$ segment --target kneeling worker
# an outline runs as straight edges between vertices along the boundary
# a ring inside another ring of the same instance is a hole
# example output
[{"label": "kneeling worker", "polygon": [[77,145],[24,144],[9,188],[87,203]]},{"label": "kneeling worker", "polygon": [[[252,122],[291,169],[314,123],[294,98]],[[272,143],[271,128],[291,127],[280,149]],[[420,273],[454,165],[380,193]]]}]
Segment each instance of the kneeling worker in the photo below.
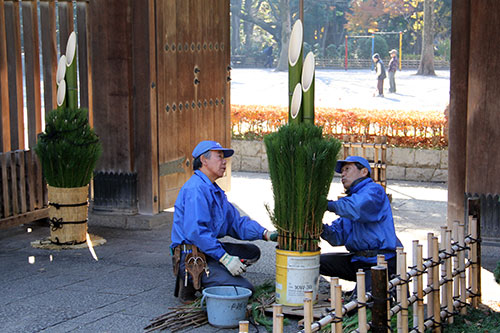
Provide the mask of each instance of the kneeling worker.
[{"label": "kneeling worker", "polygon": [[396,270],[396,247],[401,247],[402,243],[396,236],[392,212],[389,200],[382,186],[376,183],[370,178],[371,170],[369,163],[366,159],[356,156],[350,156],[344,160],[337,161],[335,172],[341,173],[341,180],[348,196],[328,202],[328,210],[340,216],[329,225],[324,224],[321,237],[334,246],[345,246],[349,253],[330,253],[322,254],[320,258],[320,274],[356,282],[356,273],[360,268],[365,272],[366,290],[371,291],[371,266],[376,265],[378,254],[383,254],[388,264],[388,275],[395,274]]},{"label": "kneeling worker", "polygon": [[270,232],[249,217],[241,217],[238,211],[228,200],[223,190],[214,182],[223,176],[226,170],[226,159],[234,154],[234,150],[223,147],[215,141],[202,141],[194,149],[192,153],[194,174],[182,187],[176,200],[171,238],[172,242],[171,249],[173,255],[174,273],[177,278],[175,296],[179,296],[184,301],[189,301],[195,299],[195,292],[202,287],[219,286],[240,286],[253,290],[252,284],[241,276],[248,265],[260,259],[260,250],[257,246],[252,244],[222,242],[217,239],[227,236],[242,240],[277,240],[277,232]]}]

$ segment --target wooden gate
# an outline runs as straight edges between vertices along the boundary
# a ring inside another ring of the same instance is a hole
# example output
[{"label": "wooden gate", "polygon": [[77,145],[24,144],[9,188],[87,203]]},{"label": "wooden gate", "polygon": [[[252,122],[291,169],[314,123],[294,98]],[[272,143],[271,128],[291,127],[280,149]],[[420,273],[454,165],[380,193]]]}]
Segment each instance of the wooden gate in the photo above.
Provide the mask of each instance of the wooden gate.
[{"label": "wooden gate", "polygon": [[[229,0],[156,0],[157,72],[158,142],[159,182],[159,197],[160,211],[173,206],[179,189],[192,174],[192,150],[200,140],[215,140],[226,146],[230,145],[229,83],[230,79],[229,11]],[[231,166],[227,167],[229,175]]]}]

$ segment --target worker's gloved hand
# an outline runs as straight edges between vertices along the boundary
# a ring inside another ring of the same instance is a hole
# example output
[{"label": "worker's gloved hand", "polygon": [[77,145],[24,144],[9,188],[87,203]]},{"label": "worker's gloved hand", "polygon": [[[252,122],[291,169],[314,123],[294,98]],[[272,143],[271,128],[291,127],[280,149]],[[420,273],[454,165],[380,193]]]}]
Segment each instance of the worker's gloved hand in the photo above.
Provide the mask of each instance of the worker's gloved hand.
[{"label": "worker's gloved hand", "polygon": [[244,272],[246,271],[246,265],[241,262],[240,258],[236,256],[232,256],[227,253],[225,253],[219,260],[220,264],[221,262],[233,276],[238,276]]},{"label": "worker's gloved hand", "polygon": [[264,239],[267,241],[277,241],[278,236],[278,232],[277,231],[273,231],[265,230],[264,235]]}]

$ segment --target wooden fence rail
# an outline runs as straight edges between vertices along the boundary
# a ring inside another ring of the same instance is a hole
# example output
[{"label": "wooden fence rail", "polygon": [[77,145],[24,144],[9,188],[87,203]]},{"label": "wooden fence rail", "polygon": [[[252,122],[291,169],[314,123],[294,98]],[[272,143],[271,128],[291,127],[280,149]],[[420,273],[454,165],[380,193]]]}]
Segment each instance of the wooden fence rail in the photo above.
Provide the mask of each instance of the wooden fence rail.
[{"label": "wooden fence rail", "polygon": [[[332,324],[332,332],[342,333],[342,322],[344,314],[357,310],[358,314],[358,328],[353,332],[386,332],[390,331],[391,318],[397,315],[397,332],[423,332],[430,329],[434,332],[441,332],[444,325],[453,323],[453,317],[458,314],[466,314],[466,306],[477,307],[481,300],[480,273],[480,234],[478,219],[469,215],[467,226],[464,223],[455,222],[452,229],[442,228],[440,241],[433,233],[428,233],[428,258],[423,258],[423,245],[413,240],[412,266],[407,266],[404,248],[397,248],[397,275],[389,280],[387,276],[387,263],[382,255],[378,255],[377,266],[372,267],[372,292],[365,293],[364,272],[360,270],[357,275],[357,299],[345,304],[341,301],[341,286],[338,278],[332,277],[330,286],[331,311],[317,321],[312,322],[312,296],[306,292],[304,300],[304,329],[300,331],[304,333],[315,332],[329,324]],[[278,308],[282,305],[275,304],[273,310],[273,323],[280,322],[276,315],[283,312]],[[367,306],[372,310],[372,320],[368,323],[366,313]],[[413,325],[410,325],[409,308],[413,307]],[[283,333],[282,326],[272,332]],[[423,276],[427,276],[427,287],[423,283]],[[413,287],[410,297],[410,282]],[[466,226],[469,234],[465,235]],[[396,290],[396,298],[392,297]]]},{"label": "wooden fence rail", "polygon": [[4,153],[0,153],[0,229],[7,228],[16,225],[21,224],[48,217],[47,192],[44,180],[42,174],[41,166],[35,153],[31,150],[25,151],[20,150]]}]

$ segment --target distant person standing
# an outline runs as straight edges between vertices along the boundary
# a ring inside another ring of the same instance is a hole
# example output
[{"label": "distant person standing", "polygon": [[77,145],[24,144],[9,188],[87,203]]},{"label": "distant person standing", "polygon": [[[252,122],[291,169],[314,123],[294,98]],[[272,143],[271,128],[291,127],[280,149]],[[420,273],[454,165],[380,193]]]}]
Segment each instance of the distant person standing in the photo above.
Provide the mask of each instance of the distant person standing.
[{"label": "distant person standing", "polygon": [[384,97],[383,90],[384,79],[386,78],[386,74],[385,67],[378,53],[375,53],[372,57],[372,59],[375,64],[376,73],[377,81],[378,97]]},{"label": "distant person standing", "polygon": [[264,60],[264,67],[267,68],[271,68],[273,64],[274,60],[273,55],[273,48],[271,44],[270,46],[268,46],[263,50]]},{"label": "distant person standing", "polygon": [[397,56],[398,51],[394,49],[389,52],[391,59],[389,63],[388,74],[390,87],[389,90],[390,93],[395,93],[396,91],[395,74],[397,70],[399,63]]}]

